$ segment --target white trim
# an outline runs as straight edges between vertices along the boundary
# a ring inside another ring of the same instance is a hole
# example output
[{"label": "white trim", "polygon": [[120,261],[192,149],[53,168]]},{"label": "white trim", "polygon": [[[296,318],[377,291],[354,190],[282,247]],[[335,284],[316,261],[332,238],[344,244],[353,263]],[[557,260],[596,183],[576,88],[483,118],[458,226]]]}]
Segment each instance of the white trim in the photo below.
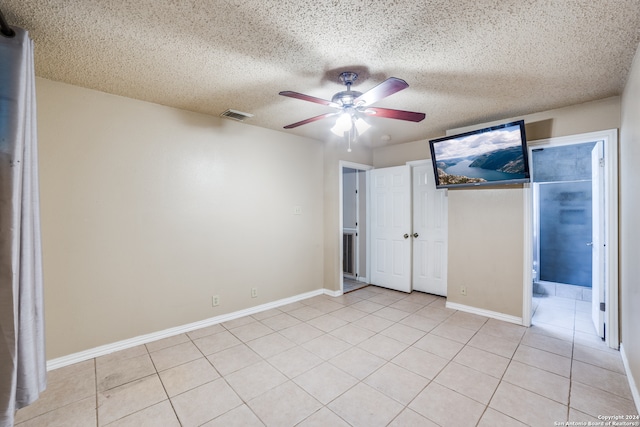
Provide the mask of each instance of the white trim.
[{"label": "white trim", "polygon": [[408,161],[404,164],[411,166],[412,167],[427,165],[433,164],[432,163],[431,159],[422,159],[424,160],[418,160]]},{"label": "white trim", "polygon": [[[358,276],[355,280],[359,282],[360,282],[364,283],[369,284],[369,282],[368,277],[364,276]],[[365,256],[366,258],[366,254],[365,252]]]},{"label": "white trim", "polygon": [[523,318],[483,309],[478,308],[457,303],[450,302],[446,302],[445,307],[451,309],[457,310],[469,313],[483,316],[491,318],[498,320],[516,324],[523,325]]},{"label": "white trim", "polygon": [[532,272],[533,266],[533,223],[532,216],[533,212],[532,203],[532,192],[530,184],[526,183],[523,187],[524,195],[523,200],[524,208],[524,233],[523,238],[524,242],[523,271],[523,297],[522,320],[522,325],[527,327],[531,326],[532,310],[533,278]]},{"label": "white trim", "polygon": [[[340,160],[338,166],[338,184],[339,206],[339,210],[338,214],[339,218],[339,224],[338,228],[339,236],[339,247],[337,264],[339,266],[339,291],[341,295],[344,290],[344,281],[342,269],[343,245],[343,240],[342,236],[343,232],[343,208],[344,210],[343,201],[343,169],[347,168],[365,171],[373,169],[374,167],[370,165],[366,165],[342,160]],[[369,253],[369,245],[365,245],[366,254],[366,276],[369,277],[369,268],[370,264]],[[369,197],[367,197],[366,210],[366,216],[367,236],[369,236]],[[367,173],[366,178],[366,183],[367,191],[369,191],[369,178]]]},{"label": "white trim", "polygon": [[618,271],[619,263],[618,253],[619,245],[619,205],[618,196],[619,192],[618,157],[619,153],[618,146],[618,129],[612,129],[605,132],[606,136],[604,147],[605,153],[605,185],[607,189],[605,193],[605,212],[606,222],[608,226],[605,230],[605,257],[608,261],[606,265],[605,279],[608,284],[607,290],[608,294],[606,315],[608,315],[607,324],[608,331],[607,342],[610,348],[618,349],[620,345],[619,328],[619,275]]},{"label": "white trim", "polygon": [[[605,233],[606,287],[606,300],[607,306],[605,315],[607,332],[606,337],[606,343],[610,348],[618,349],[620,345],[618,315],[619,311],[618,240],[619,227],[618,220],[618,129],[613,129],[560,137],[556,137],[527,142],[530,160],[532,148],[551,144],[558,145],[566,145],[583,143],[591,141],[603,140],[605,153],[605,220],[606,224]],[[525,255],[531,252],[532,224],[531,212],[525,212],[525,235],[529,232],[529,239],[525,239]],[[533,284],[524,282],[523,286],[524,298],[529,298],[528,303],[523,304],[523,317],[526,304],[531,304],[532,292],[527,290]],[[527,197],[532,198],[532,191]],[[529,271],[533,266],[531,261]]]},{"label": "white trim", "polygon": [[338,297],[343,295],[343,293],[341,290],[335,291],[334,291],[327,289],[323,289],[323,294],[333,297]]},{"label": "white trim", "polygon": [[316,290],[241,310],[221,315],[195,322],[132,338],[101,346],[47,361],[47,371],[59,368],[94,358],[154,341],[188,332],[250,315],[320,295],[326,294],[335,297],[342,295],[342,291],[332,291],[325,288]]},{"label": "white trim", "polygon": [[625,352],[623,344],[621,342],[620,347],[620,352],[628,381],[629,385],[633,398],[636,408],[636,412],[640,412],[640,392],[636,383],[629,365],[627,356]]},{"label": "white trim", "polygon": [[370,165],[361,164],[348,161],[341,160],[340,159],[339,164],[342,169],[344,167],[348,168],[362,170],[369,170],[374,169],[374,167]]}]

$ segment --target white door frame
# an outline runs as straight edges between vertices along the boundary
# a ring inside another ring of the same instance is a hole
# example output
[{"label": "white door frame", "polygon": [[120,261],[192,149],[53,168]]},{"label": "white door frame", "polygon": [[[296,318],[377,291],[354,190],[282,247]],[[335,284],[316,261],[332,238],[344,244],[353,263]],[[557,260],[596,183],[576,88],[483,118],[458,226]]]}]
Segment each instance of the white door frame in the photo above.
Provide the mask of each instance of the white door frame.
[{"label": "white door frame", "polygon": [[[619,331],[618,314],[619,310],[618,283],[618,152],[618,129],[606,130],[562,137],[558,137],[527,142],[529,149],[529,157],[531,157],[531,149],[547,145],[563,145],[576,144],[600,140],[604,141],[605,163],[604,168],[605,190],[605,246],[604,250],[606,266],[605,280],[606,284],[606,304],[605,319],[607,326],[606,342],[609,347],[615,349],[619,349]],[[524,207],[524,273],[523,296],[523,322],[524,326],[530,326],[532,301],[533,233],[533,204],[531,186],[527,184],[525,188]]]},{"label": "white door frame", "polygon": [[[338,264],[340,267],[339,272],[340,294],[344,293],[344,281],[342,269],[343,249],[343,217],[344,213],[343,186],[343,172],[345,168],[366,171],[373,169],[373,166],[340,160],[339,163],[338,177],[339,197],[339,216],[338,239],[339,243]],[[370,266],[369,251],[368,245],[364,245],[366,253],[366,264],[365,273],[367,278],[370,277],[369,270]],[[365,208],[367,235],[369,237],[369,198],[367,197]],[[367,190],[369,187],[368,174],[365,179]]]},{"label": "white door frame", "polygon": [[[606,193],[604,186],[604,164],[602,163],[605,157],[603,143],[598,141],[591,151],[592,175],[592,236],[591,243],[592,275],[592,319],[597,333],[601,338],[606,336],[605,328],[608,322],[605,319],[606,309],[604,313],[600,308],[601,302],[607,303],[607,298],[605,294],[606,289],[602,288],[606,286],[605,274],[606,268],[605,253],[605,249],[603,245],[606,233],[602,226],[603,222],[606,222],[606,218],[603,200]],[[605,271],[601,268],[604,263]],[[595,207],[598,211],[593,211]]]}]

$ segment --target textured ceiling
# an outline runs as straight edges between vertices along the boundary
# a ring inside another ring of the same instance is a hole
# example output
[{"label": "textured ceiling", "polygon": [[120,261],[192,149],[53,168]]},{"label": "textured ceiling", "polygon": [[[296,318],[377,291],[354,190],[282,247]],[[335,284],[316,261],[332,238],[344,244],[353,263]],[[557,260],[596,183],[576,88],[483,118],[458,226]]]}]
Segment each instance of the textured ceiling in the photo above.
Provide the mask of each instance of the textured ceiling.
[{"label": "textured ceiling", "polygon": [[446,129],[517,116],[621,94],[640,36],[640,0],[351,0],[228,0],[0,0],[0,8],[10,23],[28,29],[36,45],[36,74],[48,79],[216,116],[228,108],[255,114],[244,123],[324,140],[338,139],[329,132],[330,118],[287,131],[282,126],[334,110],[329,107],[279,96],[281,90],[291,90],[326,99],[344,88],[337,79],[340,71],[357,71],[360,76],[352,89],[364,92],[391,76],[406,80],[410,87],[379,102],[375,106],[427,113],[420,124],[381,118],[368,118],[373,127],[360,138],[373,146],[419,140],[444,134]]}]

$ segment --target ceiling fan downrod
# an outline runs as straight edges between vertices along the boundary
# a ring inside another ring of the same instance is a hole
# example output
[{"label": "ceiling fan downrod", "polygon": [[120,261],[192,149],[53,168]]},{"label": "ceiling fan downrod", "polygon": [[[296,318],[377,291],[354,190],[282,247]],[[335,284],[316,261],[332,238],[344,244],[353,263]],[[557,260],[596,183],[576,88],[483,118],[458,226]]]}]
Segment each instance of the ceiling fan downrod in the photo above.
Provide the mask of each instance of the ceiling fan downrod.
[{"label": "ceiling fan downrod", "polygon": [[346,72],[342,72],[339,76],[340,81],[345,85],[347,86],[347,91],[350,91],[350,88],[353,83],[357,79],[358,75],[357,73],[348,71]]},{"label": "ceiling fan downrod", "polygon": [[351,86],[357,78],[357,73],[353,72],[342,72],[339,77],[340,81],[347,86],[347,90],[336,93],[332,98],[332,102],[337,104],[344,108],[348,109],[354,106],[354,101],[363,93],[356,91],[352,91]]}]

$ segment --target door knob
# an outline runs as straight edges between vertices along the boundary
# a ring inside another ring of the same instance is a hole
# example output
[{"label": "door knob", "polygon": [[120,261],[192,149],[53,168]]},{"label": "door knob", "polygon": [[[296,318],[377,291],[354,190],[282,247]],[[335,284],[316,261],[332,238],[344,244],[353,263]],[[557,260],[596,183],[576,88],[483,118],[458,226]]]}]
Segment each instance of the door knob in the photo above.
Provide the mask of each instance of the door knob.
[{"label": "door knob", "polygon": [[593,246],[593,242],[590,242],[585,245],[589,246]]},{"label": "door knob", "polygon": [[413,233],[413,237],[416,238],[420,237],[419,236],[419,234],[417,233]]},{"label": "door knob", "polygon": [[405,233],[403,237],[406,239],[410,238],[409,237],[409,234],[407,234]]}]

